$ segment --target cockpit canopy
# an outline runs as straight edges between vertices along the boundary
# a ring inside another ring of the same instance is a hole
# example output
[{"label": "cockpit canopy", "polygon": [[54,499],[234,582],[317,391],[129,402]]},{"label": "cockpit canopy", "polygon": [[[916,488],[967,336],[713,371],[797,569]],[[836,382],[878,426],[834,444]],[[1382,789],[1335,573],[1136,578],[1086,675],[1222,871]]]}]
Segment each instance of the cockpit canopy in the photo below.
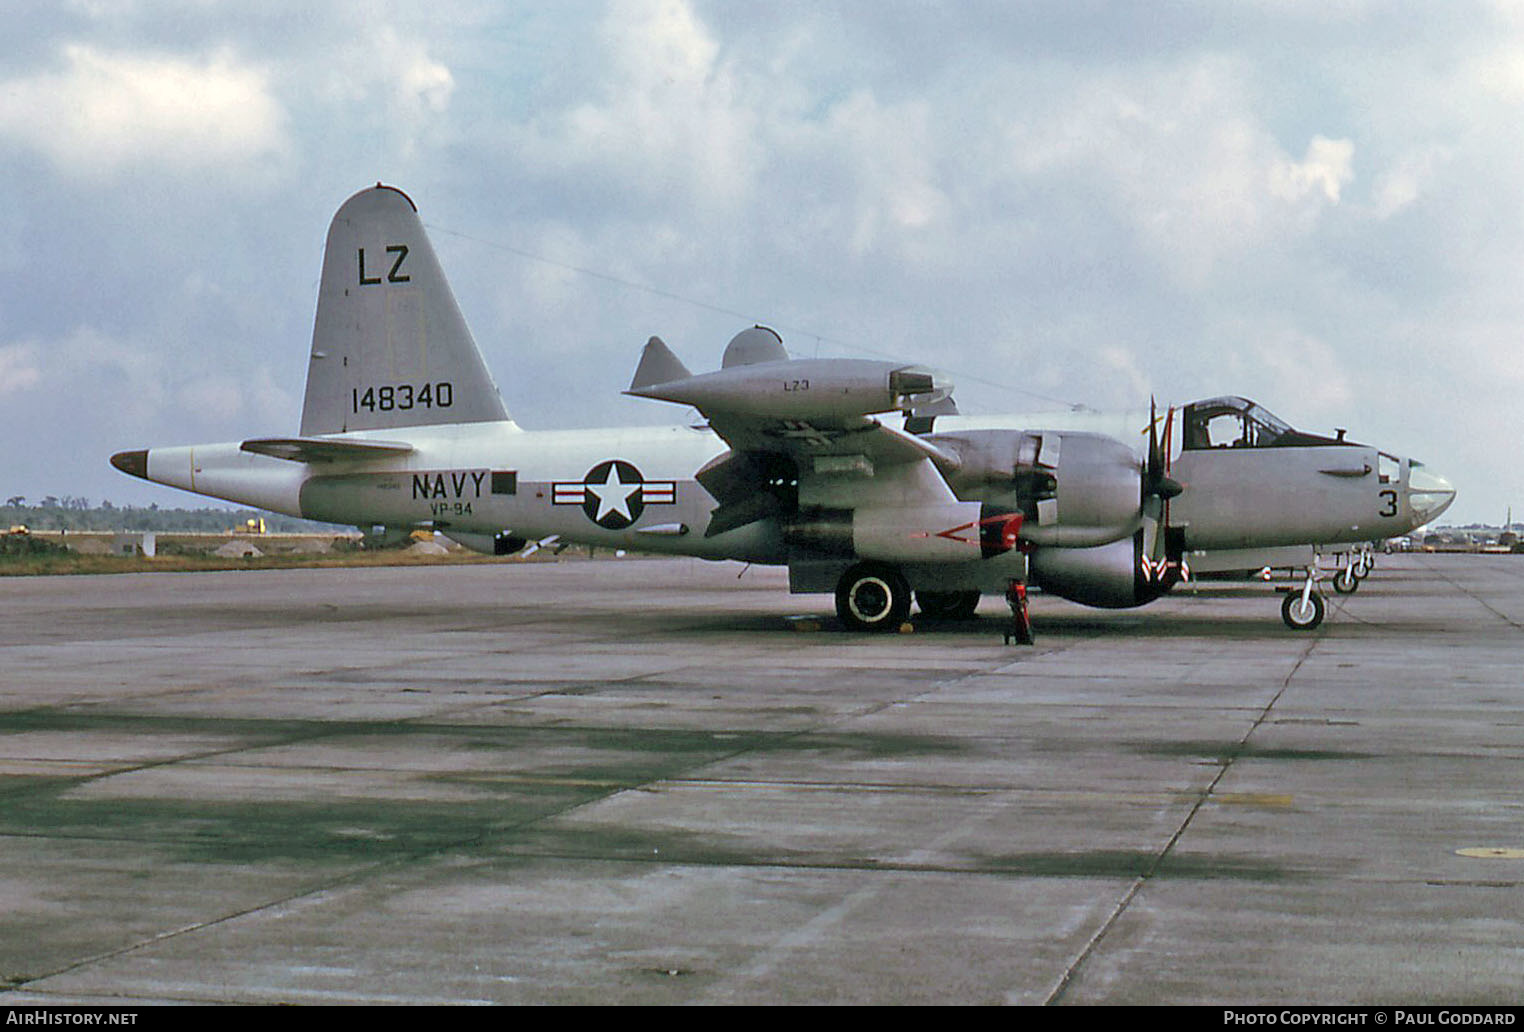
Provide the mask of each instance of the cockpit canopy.
[{"label": "cockpit canopy", "polygon": [[1335,439],[1298,431],[1257,403],[1238,396],[1225,396],[1193,402],[1182,409],[1183,449],[1297,447],[1354,444],[1341,438]]}]

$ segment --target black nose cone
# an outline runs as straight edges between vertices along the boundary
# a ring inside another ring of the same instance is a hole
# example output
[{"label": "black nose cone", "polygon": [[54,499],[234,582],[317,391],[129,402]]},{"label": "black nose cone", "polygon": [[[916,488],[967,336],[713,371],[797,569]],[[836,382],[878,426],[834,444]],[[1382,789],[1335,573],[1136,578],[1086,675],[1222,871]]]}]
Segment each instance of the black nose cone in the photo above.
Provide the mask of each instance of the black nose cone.
[{"label": "black nose cone", "polygon": [[111,457],[110,461],[113,466],[124,473],[147,480],[147,460],[148,450],[120,451]]}]

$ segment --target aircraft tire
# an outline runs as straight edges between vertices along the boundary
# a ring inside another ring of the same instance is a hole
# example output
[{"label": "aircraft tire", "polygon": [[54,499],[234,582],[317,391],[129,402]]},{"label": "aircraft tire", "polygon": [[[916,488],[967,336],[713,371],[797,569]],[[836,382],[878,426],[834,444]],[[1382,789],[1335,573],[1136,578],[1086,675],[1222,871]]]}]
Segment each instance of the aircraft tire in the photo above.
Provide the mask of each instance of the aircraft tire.
[{"label": "aircraft tire", "polygon": [[963,591],[915,591],[916,603],[922,615],[931,620],[958,621],[972,619],[980,602],[981,594],[977,589]]},{"label": "aircraft tire", "polygon": [[1311,594],[1304,606],[1301,591],[1293,591],[1286,594],[1281,607],[1283,622],[1292,630],[1307,631],[1313,630],[1321,624],[1325,614],[1325,604],[1321,596],[1315,592]]},{"label": "aircraft tire", "polygon": [[1333,586],[1336,592],[1343,594],[1352,594],[1358,589],[1361,578],[1355,574],[1353,567],[1347,566],[1337,573],[1333,579]]},{"label": "aircraft tire", "polygon": [[886,632],[898,630],[908,616],[911,602],[911,592],[907,582],[894,566],[875,562],[864,562],[849,568],[840,579],[836,593],[836,607],[838,616],[848,629],[857,631]]}]

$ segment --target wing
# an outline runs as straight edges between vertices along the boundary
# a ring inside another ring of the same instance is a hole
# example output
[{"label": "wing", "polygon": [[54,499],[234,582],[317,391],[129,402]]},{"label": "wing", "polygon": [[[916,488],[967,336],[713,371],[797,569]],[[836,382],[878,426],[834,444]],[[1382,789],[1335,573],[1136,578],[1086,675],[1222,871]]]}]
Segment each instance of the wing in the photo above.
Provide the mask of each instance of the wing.
[{"label": "wing", "polygon": [[760,348],[751,352],[767,360],[750,361],[727,354],[728,365],[717,372],[652,382],[670,372],[688,372],[657,338],[648,343],[628,394],[695,406],[732,450],[699,471],[698,479],[720,504],[705,535],[712,536],[788,510],[792,506],[829,509],[915,508],[957,501],[943,474],[958,469],[959,458],[929,442],[884,423],[878,416],[906,411],[947,394],[950,384],[928,369],[889,362],[839,359],[787,360]]}]

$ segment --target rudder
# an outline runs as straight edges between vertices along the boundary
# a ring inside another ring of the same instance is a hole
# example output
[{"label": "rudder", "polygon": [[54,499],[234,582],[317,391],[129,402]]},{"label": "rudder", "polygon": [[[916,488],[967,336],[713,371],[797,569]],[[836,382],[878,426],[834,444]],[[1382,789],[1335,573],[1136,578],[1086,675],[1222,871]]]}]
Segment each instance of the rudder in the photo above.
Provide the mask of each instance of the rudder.
[{"label": "rudder", "polygon": [[300,432],[303,436],[424,425],[508,420],[508,413],[458,306],[411,200],[401,190],[379,184],[349,197],[334,216],[327,236]]}]

